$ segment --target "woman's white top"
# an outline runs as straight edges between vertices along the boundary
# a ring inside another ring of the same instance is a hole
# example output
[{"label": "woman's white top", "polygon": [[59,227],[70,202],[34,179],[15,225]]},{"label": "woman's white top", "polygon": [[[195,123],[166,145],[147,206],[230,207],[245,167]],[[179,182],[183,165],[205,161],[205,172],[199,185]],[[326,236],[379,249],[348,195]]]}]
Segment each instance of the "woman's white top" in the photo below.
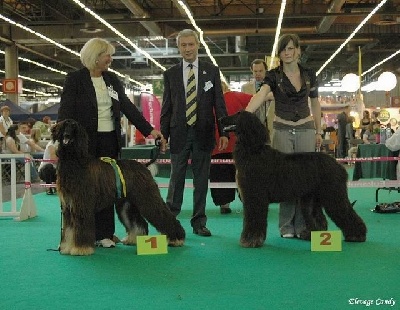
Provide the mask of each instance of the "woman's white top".
[{"label": "woman's white top", "polygon": [[[27,145],[28,138],[21,134],[18,135],[18,136],[20,147],[20,151],[27,153],[26,149],[29,148],[29,145]],[[16,142],[15,141],[12,137],[8,136],[5,140],[3,145],[2,152],[4,154],[13,154],[13,152],[9,149],[7,144],[11,142],[12,141]]]},{"label": "woman's white top", "polygon": [[[58,141],[54,142],[55,141],[51,140],[47,143],[44,153],[43,158],[43,160],[50,160],[51,158],[51,153],[50,148],[53,147],[57,150],[59,143]],[[40,171],[44,166],[48,164],[52,164],[55,169],[57,166],[57,162],[48,162],[42,161],[39,166],[38,171]]]},{"label": "woman's white top", "polygon": [[[10,118],[9,117],[7,121],[3,116],[0,116],[0,124],[1,122],[3,126],[6,132],[7,132],[9,128],[13,123],[12,119]],[[0,131],[0,138],[4,138],[4,136]]]},{"label": "woman's white top", "polygon": [[95,89],[98,109],[98,132],[109,132],[114,130],[114,124],[112,120],[112,114],[111,110],[112,104],[111,98],[109,92],[102,76],[100,77],[91,77]]}]

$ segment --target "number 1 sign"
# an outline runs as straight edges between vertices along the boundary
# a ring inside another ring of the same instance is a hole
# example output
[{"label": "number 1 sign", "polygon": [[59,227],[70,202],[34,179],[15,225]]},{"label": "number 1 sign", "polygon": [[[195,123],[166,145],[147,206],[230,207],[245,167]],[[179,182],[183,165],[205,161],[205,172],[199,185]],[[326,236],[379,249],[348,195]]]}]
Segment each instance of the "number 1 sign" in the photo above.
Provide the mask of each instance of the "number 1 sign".
[{"label": "number 1 sign", "polygon": [[312,231],[311,234],[311,251],[342,251],[342,238],[341,231]]},{"label": "number 1 sign", "polygon": [[137,236],[137,254],[140,255],[166,254],[168,253],[167,248],[167,242],[166,235],[155,235],[153,236]]}]

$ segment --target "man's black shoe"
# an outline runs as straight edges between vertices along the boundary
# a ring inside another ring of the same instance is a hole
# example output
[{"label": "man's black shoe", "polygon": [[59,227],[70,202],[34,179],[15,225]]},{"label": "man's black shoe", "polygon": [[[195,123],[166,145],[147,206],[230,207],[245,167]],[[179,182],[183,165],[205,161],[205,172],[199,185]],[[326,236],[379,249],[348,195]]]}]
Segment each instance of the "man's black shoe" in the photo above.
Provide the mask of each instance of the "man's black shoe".
[{"label": "man's black shoe", "polygon": [[208,237],[206,236],[211,236],[211,232],[204,226],[199,228],[194,228],[193,231],[193,233],[199,235],[199,236],[203,236]]}]

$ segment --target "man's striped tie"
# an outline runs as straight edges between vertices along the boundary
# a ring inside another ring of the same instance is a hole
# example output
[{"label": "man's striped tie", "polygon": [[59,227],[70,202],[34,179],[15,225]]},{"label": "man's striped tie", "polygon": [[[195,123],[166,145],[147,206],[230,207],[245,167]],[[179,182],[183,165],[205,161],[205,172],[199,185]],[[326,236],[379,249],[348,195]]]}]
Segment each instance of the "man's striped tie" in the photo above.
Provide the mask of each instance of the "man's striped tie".
[{"label": "man's striped tie", "polygon": [[188,76],[187,88],[185,89],[187,90],[186,95],[186,116],[187,124],[190,126],[194,125],[196,121],[197,117],[196,113],[197,103],[197,99],[196,82],[194,73],[193,68],[193,64],[189,64],[188,67],[190,68]]}]

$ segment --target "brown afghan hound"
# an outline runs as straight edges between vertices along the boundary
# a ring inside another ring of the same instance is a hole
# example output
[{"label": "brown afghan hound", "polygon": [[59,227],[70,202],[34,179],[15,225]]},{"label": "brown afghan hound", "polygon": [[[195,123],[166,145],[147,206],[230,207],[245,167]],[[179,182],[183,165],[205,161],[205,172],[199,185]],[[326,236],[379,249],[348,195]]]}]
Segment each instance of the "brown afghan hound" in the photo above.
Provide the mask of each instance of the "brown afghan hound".
[{"label": "brown afghan hound", "polygon": [[[126,229],[127,235],[123,242],[128,245],[136,244],[136,236],[148,234],[148,222],[152,225],[161,233],[166,235],[170,246],[182,246],[185,238],[185,231],[179,222],[166,206],[160,194],[159,189],[150,172],[144,165],[133,160],[117,160],[115,169],[112,165],[88,154],[88,137],[84,128],[76,121],[68,119],[58,123],[52,130],[53,139],[59,142],[57,154],[59,159],[57,170],[57,187],[60,199],[63,216],[63,229],[61,239],[60,250],[61,254],[80,255],[89,255],[94,253],[95,239],[95,212],[115,203],[118,217]],[[126,196],[118,195],[119,189],[123,189],[122,183],[126,183]],[[117,177],[119,168],[122,173],[122,177]]]},{"label": "brown afghan hound", "polygon": [[254,114],[245,111],[241,111],[234,115],[225,117],[220,120],[226,131],[234,131],[237,137],[235,148],[233,154],[236,170],[236,180],[244,207],[244,223],[240,241],[241,245],[245,247],[261,247],[266,239],[268,207],[270,203],[287,202],[295,202],[301,205],[307,229],[300,234],[300,238],[309,240],[311,236],[310,231],[327,230],[327,221],[322,209],[343,232],[345,241],[356,242],[365,242],[367,230],[365,223],[354,210],[348,198],[347,187],[347,171],[335,159],[326,154],[317,152],[288,154],[280,152],[268,145],[269,133],[259,120]]}]

